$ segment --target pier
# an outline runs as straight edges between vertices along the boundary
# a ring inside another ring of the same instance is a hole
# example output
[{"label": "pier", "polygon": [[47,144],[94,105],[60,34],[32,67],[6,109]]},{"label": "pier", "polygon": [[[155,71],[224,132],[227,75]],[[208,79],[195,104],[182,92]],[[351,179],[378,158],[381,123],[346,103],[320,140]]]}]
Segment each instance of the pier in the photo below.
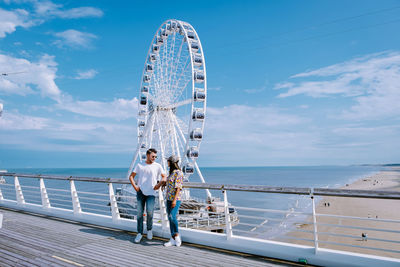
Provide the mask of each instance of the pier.
[{"label": "pier", "polygon": [[[383,218],[363,217],[346,214],[324,214],[315,198],[328,198],[350,199],[345,205],[350,205],[352,198],[371,200],[388,201],[395,205],[400,199],[400,193],[396,191],[314,188],[278,187],[196,183],[184,183],[184,188],[205,189],[222,192],[223,199],[216,208],[221,210],[223,232],[215,232],[204,230],[202,226],[211,212],[205,209],[189,224],[179,227],[183,242],[183,247],[164,248],[162,245],[170,236],[167,220],[163,219],[164,209],[160,198],[159,208],[155,212],[158,216],[153,225],[154,240],[149,241],[144,238],[140,244],[132,243],[136,229],[136,219],[124,217],[119,207],[126,202],[116,196],[114,187],[130,183],[123,179],[42,175],[11,173],[1,173],[5,178],[0,186],[0,212],[3,216],[3,224],[0,233],[1,264],[8,266],[54,266],[152,266],[156,265],[193,266],[225,266],[229,265],[250,266],[266,266],[310,264],[321,266],[399,266],[400,262],[399,236],[400,232],[400,221],[393,212]],[[230,204],[228,192],[233,195],[233,191],[249,194],[282,194],[303,196],[303,200],[311,203],[311,211],[284,210],[234,205]],[[285,234],[275,238],[265,235],[269,229],[274,229],[281,226],[272,223],[278,220],[274,213],[280,215],[283,220],[293,215],[302,215],[296,220],[304,222],[301,227],[292,228]],[[103,188],[102,192],[88,192],[80,189],[79,185],[83,183],[95,183]],[[360,237],[354,234],[368,230],[368,242],[359,242]],[[393,172],[382,172],[378,175],[388,178],[398,176]],[[234,225],[232,218],[239,218]],[[211,204],[203,203],[206,208]],[[334,222],[325,218],[334,218]]]},{"label": "pier", "polygon": [[48,216],[8,209],[0,208],[0,212],[4,216],[2,229],[0,229],[0,266],[109,266],[232,266],[236,265],[245,266],[301,266],[299,264],[242,253],[185,243],[182,247],[174,247],[166,248],[162,244],[168,240],[155,237],[151,240],[144,239],[140,244],[135,244],[133,240],[136,233],[66,220]]}]

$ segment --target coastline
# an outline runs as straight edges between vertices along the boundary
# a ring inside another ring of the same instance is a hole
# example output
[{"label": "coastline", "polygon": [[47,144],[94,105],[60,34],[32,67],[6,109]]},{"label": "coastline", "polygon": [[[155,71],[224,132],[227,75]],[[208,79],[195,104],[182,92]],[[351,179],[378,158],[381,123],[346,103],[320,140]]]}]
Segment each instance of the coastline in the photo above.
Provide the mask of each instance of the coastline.
[{"label": "coastline", "polygon": [[[398,243],[380,241],[375,239],[382,239],[400,241],[400,233],[387,232],[372,230],[345,228],[336,226],[318,225],[318,239],[320,240],[319,247],[390,257],[400,258],[400,253],[374,250],[355,247],[351,246],[361,246],[400,251],[400,244]],[[316,200],[316,213],[334,215],[349,216],[387,220],[400,220],[400,200],[394,200],[375,199],[359,198],[335,197],[323,197]],[[357,180],[351,184],[347,184],[340,188],[347,189],[372,190],[400,191],[400,167],[393,167],[389,170],[384,170],[374,175],[362,178]],[[317,223],[322,224],[332,224],[344,226],[350,226],[400,231],[400,223],[377,221],[362,220],[317,216]],[[309,239],[313,240],[313,233],[293,231],[288,233],[282,238],[277,238],[276,240],[298,244],[313,246],[313,242],[302,240],[289,239],[291,237]],[[313,231],[312,219],[310,215],[304,222],[296,225],[297,230]],[[362,240],[361,233],[367,233],[367,240]],[[351,236],[335,236],[327,235],[327,233],[331,233]],[[332,243],[342,243],[349,246],[336,245]],[[322,243],[324,242],[331,242],[332,244]]]}]

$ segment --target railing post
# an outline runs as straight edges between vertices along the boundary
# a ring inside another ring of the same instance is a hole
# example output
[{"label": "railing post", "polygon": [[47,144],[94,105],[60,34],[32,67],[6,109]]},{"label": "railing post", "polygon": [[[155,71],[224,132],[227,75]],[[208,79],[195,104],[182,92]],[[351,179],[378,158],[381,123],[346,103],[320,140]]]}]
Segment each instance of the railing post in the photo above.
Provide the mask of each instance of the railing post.
[{"label": "railing post", "polygon": [[161,188],[159,191],[158,189],[159,197],[159,201],[160,213],[162,225],[162,227],[164,230],[168,228],[168,220],[165,203],[163,195]]},{"label": "railing post", "polygon": [[316,216],[315,203],[315,199],[313,194],[314,190],[315,189],[311,188],[310,196],[312,201],[312,212],[313,220],[314,240],[315,250],[315,254],[317,254],[318,248],[318,238],[317,223]]},{"label": "railing post", "polygon": [[0,189],[0,201],[4,200],[4,198],[2,194],[1,187]]},{"label": "railing post", "polygon": [[230,217],[228,202],[227,197],[227,191],[225,190],[223,190],[224,202],[225,221],[226,227],[226,233],[227,239],[230,239],[232,236],[232,227]]},{"label": "railing post", "polygon": [[43,208],[51,208],[50,203],[46,188],[44,182],[43,178],[40,178],[40,189],[42,204]]},{"label": "railing post", "polygon": [[108,184],[109,190],[110,204],[112,216],[113,221],[118,221],[120,218],[119,210],[118,207],[112,183],[110,183]]},{"label": "railing post", "polygon": [[16,195],[17,203],[20,204],[25,204],[24,195],[23,197],[22,189],[20,185],[19,180],[17,176],[14,176],[14,180]]},{"label": "railing post", "polygon": [[72,199],[73,208],[74,214],[80,214],[82,212],[78,196],[76,188],[73,180],[70,180],[71,195]]}]

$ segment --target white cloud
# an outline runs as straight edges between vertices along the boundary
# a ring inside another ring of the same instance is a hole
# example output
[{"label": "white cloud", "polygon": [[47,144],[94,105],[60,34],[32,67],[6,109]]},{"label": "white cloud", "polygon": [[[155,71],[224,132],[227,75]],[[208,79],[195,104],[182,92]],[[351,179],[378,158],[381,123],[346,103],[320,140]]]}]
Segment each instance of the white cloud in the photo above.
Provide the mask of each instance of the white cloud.
[{"label": "white cloud", "polygon": [[[342,63],[333,65],[319,69],[298,74],[291,77],[292,81],[289,83],[277,84],[274,89],[286,89],[286,92],[279,94],[279,97],[288,97],[303,94],[313,97],[324,97],[332,95],[354,98],[355,104],[347,110],[343,111],[342,117],[349,119],[376,119],[384,117],[394,117],[400,115],[400,52],[383,52],[362,57]],[[306,79],[306,81],[294,81],[294,79]]]},{"label": "white cloud", "polygon": [[31,116],[27,115],[23,115],[16,113],[4,112],[3,115],[0,120],[0,129],[5,130],[38,130],[43,129],[48,127],[50,120],[46,118]]},{"label": "white cloud", "polygon": [[26,115],[10,112],[5,112],[0,122],[0,144],[3,146],[11,146],[15,149],[33,150],[42,151],[63,151],[92,153],[101,152],[133,152],[136,139],[132,137],[136,132],[136,124],[125,124],[117,123],[85,121],[71,122],[40,117]]},{"label": "white cloud", "polygon": [[22,27],[27,28],[33,25],[33,23],[28,20],[29,14],[26,10],[21,9],[17,9],[12,11],[8,11],[1,8],[0,9],[0,38],[4,38],[7,34],[13,33],[16,29],[18,27]]},{"label": "white cloud", "polygon": [[98,73],[99,72],[93,69],[89,69],[91,70],[83,71],[78,71],[77,76],[76,76],[73,78],[79,80],[82,79],[91,79],[95,77]]},{"label": "white cloud", "polygon": [[[31,62],[25,59],[20,58],[16,58],[9,56],[0,54],[0,66],[4,66],[2,72],[5,73],[10,73],[9,75],[0,77],[0,92],[8,94],[15,94],[24,95],[34,93],[36,88],[40,91],[42,96],[46,96],[58,101],[61,94],[61,92],[55,82],[57,68],[57,64],[55,61],[53,56],[47,55],[43,55],[38,62]],[[31,85],[36,85],[33,89]]]},{"label": "white cloud", "polygon": [[77,30],[70,29],[65,31],[53,34],[57,37],[62,38],[53,42],[56,45],[61,48],[62,47],[68,46],[74,48],[89,48],[93,45],[91,45],[92,40],[96,39],[97,37],[96,35],[89,33],[77,31]]},{"label": "white cloud", "polygon": [[138,103],[136,97],[130,100],[118,98],[111,102],[87,101],[73,101],[72,99],[64,100],[56,106],[61,109],[69,111],[75,113],[93,117],[104,118],[112,118],[118,120],[124,120],[130,118],[136,118],[137,111],[137,107]]},{"label": "white cloud", "polygon": [[39,16],[49,18],[53,17],[57,17],[66,19],[70,19],[90,17],[102,17],[104,13],[100,9],[92,7],[81,7],[69,9],[63,9],[63,5],[54,3],[50,1],[33,1],[34,3],[36,14]]}]

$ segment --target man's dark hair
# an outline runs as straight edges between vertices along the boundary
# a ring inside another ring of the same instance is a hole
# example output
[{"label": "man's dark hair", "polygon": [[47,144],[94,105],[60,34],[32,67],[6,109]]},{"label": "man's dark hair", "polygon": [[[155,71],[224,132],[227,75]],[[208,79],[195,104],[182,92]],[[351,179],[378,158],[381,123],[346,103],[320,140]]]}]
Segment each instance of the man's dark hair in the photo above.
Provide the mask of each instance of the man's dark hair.
[{"label": "man's dark hair", "polygon": [[147,150],[146,155],[151,155],[149,154],[153,153],[157,154],[157,150],[153,148],[151,148]]}]

